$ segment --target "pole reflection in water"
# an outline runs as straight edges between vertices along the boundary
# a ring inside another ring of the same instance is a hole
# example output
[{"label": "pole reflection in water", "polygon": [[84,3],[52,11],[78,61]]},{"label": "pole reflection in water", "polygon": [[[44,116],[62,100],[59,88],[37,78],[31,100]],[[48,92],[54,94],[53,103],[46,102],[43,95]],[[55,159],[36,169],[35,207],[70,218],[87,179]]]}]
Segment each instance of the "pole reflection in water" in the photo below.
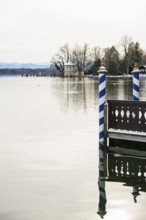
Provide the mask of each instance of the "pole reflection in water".
[{"label": "pole reflection in water", "polygon": [[139,189],[138,185],[134,186],[133,187],[133,193],[132,191],[134,202],[137,203],[137,196],[140,195],[139,192],[140,189]]},{"label": "pole reflection in water", "polygon": [[106,163],[106,159],[105,161],[106,154],[104,149],[105,149],[102,143],[99,142],[99,177],[98,181],[99,193],[99,202],[97,215],[98,213],[102,219],[107,212],[106,211],[106,201],[107,203],[106,194],[105,187],[106,171],[105,173],[106,167],[105,169]]}]

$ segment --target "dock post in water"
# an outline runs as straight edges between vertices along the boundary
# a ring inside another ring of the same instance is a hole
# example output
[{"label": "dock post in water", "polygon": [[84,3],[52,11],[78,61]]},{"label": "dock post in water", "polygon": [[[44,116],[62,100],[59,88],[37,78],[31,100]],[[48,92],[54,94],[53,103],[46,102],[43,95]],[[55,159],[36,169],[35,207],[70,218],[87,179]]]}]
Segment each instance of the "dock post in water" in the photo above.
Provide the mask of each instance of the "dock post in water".
[{"label": "dock post in water", "polygon": [[106,100],[106,77],[107,71],[102,62],[101,65],[98,71],[99,75],[99,141],[100,147],[102,144],[104,148],[104,107]]},{"label": "dock post in water", "polygon": [[139,75],[140,71],[137,64],[135,64],[132,72],[133,76],[133,100],[136,101],[136,100],[139,101]]}]

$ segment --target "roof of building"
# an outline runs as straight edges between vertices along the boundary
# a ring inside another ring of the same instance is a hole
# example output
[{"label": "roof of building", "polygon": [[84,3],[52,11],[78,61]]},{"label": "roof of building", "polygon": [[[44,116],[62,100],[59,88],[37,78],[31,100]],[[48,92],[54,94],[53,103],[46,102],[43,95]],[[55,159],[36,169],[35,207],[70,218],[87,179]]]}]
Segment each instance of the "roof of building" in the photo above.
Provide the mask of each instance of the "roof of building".
[{"label": "roof of building", "polygon": [[64,65],[67,66],[74,66],[76,64],[73,64],[73,63],[69,61],[70,62],[65,62]]}]

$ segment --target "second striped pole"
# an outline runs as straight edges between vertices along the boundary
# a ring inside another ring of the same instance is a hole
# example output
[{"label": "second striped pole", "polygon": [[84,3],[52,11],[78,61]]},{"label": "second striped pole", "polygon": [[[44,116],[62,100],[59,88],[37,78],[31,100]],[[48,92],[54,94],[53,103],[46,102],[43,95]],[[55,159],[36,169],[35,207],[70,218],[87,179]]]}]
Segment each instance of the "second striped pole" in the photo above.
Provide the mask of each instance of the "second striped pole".
[{"label": "second striped pole", "polygon": [[101,65],[98,71],[99,75],[99,142],[102,144],[104,144],[104,105],[106,101],[106,75],[107,71],[102,62]]},{"label": "second striped pole", "polygon": [[139,71],[138,66],[139,65],[135,64],[132,72],[133,76],[133,100],[136,101],[136,100],[139,101],[139,77],[140,69]]}]

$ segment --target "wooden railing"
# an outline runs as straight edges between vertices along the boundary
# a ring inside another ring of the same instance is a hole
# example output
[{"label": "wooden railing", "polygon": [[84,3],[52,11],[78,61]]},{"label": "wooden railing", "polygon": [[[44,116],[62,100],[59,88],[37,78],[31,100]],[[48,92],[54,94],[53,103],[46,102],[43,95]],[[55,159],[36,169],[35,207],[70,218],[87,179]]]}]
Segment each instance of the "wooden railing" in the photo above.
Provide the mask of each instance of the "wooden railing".
[{"label": "wooden railing", "polygon": [[113,129],[117,129],[131,131],[146,132],[146,102],[140,101],[126,101],[112,100],[108,100],[108,129],[113,128]]}]

